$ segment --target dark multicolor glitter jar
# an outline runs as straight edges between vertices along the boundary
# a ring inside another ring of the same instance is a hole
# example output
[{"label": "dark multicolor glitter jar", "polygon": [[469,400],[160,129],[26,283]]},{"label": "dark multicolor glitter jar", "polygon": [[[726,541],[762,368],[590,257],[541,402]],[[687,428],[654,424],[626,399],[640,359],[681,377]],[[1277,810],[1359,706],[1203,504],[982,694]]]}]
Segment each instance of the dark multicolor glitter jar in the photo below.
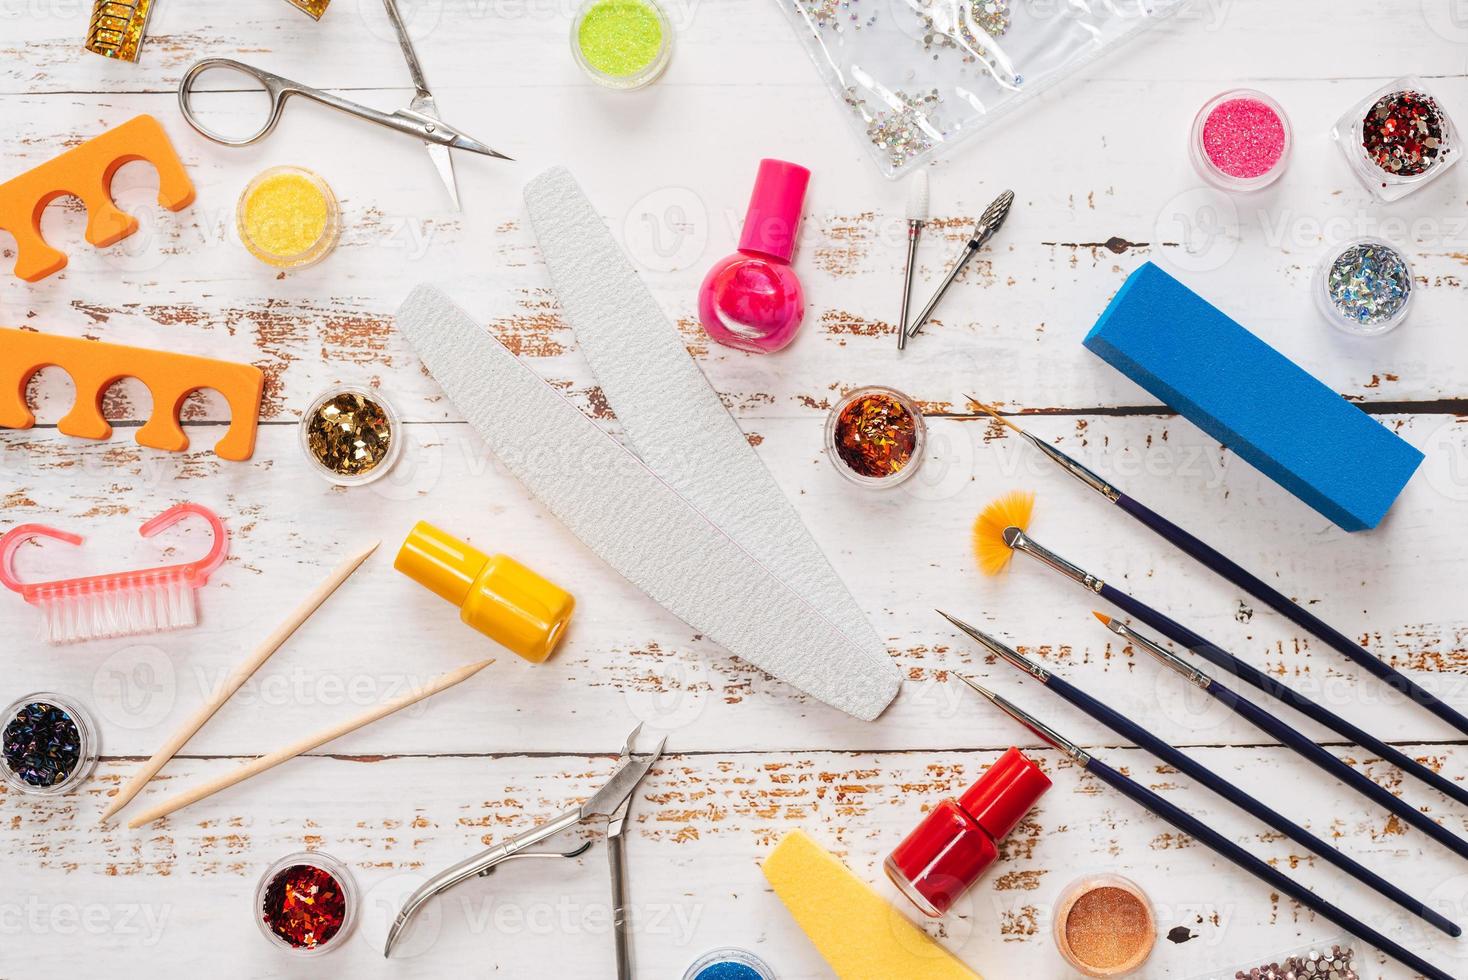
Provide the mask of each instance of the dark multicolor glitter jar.
[{"label": "dark multicolor glitter jar", "polygon": [[1420,79],[1408,76],[1397,80],[1377,90],[1350,109],[1332,131],[1354,173],[1382,201],[1395,201],[1435,179],[1456,163],[1462,151],[1457,131],[1438,100]]},{"label": "dark multicolor glitter jar", "polygon": [[920,410],[908,396],[891,388],[872,386],[857,389],[847,394],[830,412],[825,427],[826,453],[839,473],[858,485],[873,487],[893,487],[910,478],[921,465],[926,441],[926,426]]},{"label": "dark multicolor glitter jar", "polygon": [[1331,324],[1348,333],[1359,336],[1379,336],[1399,326],[1407,318],[1414,289],[1414,282],[1410,263],[1399,250],[1379,239],[1357,239],[1330,253],[1321,264],[1316,275],[1315,291],[1318,307]]},{"label": "dark multicolor glitter jar", "polygon": [[282,858],[269,867],[259,881],[254,898],[254,917],[268,940],[277,947],[298,955],[318,955],[342,945],[354,925],[359,900],[355,880],[344,863],[322,852],[299,852]]},{"label": "dark multicolor glitter jar", "polygon": [[318,473],[330,482],[343,486],[364,485],[380,478],[391,469],[401,450],[401,425],[390,403],[376,390],[365,386],[345,384],[332,387],[313,400],[303,415],[299,428],[302,450]]},{"label": "dark multicolor glitter jar", "polygon": [[7,708],[0,735],[0,772],[7,786],[23,793],[37,795],[58,795],[72,790],[93,772],[98,758],[98,731],[90,715],[79,703],[58,694],[40,691],[18,699]]}]

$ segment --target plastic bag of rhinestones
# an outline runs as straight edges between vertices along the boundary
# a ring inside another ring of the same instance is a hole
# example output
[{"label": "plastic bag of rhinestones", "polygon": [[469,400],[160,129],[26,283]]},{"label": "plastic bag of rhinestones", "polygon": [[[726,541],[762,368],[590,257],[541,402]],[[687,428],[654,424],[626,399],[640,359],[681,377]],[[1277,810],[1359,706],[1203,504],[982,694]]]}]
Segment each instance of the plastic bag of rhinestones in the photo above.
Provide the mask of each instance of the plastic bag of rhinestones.
[{"label": "plastic bag of rhinestones", "polygon": [[895,177],[978,132],[1049,85],[1187,5],[1192,0],[778,0],[810,56],[885,176]]},{"label": "plastic bag of rhinestones", "polygon": [[1191,978],[1191,980],[1361,980],[1362,963],[1349,941],[1342,938],[1266,957],[1257,957],[1240,966],[1216,970]]}]

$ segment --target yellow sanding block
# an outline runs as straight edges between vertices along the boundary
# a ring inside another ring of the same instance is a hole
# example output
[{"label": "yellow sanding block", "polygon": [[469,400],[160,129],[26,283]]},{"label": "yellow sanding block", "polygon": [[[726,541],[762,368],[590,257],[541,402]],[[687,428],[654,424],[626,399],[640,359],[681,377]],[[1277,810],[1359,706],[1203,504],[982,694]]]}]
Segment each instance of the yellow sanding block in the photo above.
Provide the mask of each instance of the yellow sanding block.
[{"label": "yellow sanding block", "polygon": [[796,830],[784,837],[763,863],[763,872],[778,896],[840,980],[980,980],[979,975],[967,968],[871,889],[840,862],[802,832]]}]

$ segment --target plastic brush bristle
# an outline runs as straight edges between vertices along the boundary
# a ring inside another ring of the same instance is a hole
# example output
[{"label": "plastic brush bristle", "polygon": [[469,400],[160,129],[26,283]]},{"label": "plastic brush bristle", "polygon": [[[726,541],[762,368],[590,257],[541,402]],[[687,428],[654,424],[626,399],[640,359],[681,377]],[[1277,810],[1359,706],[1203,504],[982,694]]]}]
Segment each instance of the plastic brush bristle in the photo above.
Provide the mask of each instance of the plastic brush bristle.
[{"label": "plastic brush bristle", "polygon": [[36,604],[43,611],[45,637],[49,642],[58,644],[105,638],[144,634],[194,626],[197,622],[196,589],[180,579],[170,578],[151,582],[126,582],[105,590],[61,590],[38,598]]},{"label": "plastic brush bristle", "polygon": [[993,501],[982,510],[973,525],[973,543],[976,559],[982,571],[989,575],[996,574],[1003,569],[1013,555],[1013,550],[1005,540],[1004,533],[1009,526],[1027,530],[1032,515],[1035,496],[1032,491],[1013,491]]}]

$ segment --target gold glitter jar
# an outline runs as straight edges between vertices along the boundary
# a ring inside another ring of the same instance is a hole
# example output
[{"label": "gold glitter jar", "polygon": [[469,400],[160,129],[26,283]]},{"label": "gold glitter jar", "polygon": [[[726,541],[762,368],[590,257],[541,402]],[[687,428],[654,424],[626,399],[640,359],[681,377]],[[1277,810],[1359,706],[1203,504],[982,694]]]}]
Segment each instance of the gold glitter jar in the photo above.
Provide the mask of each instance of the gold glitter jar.
[{"label": "gold glitter jar", "polygon": [[390,470],[400,453],[402,439],[401,424],[395,411],[377,390],[360,385],[344,384],[332,387],[313,400],[301,419],[299,433],[302,450],[317,472],[330,482],[343,486],[364,485],[382,477]]},{"label": "gold glitter jar", "polygon": [[334,249],[340,237],[340,207],[332,190],[318,174],[300,167],[279,166],[267,169],[251,180],[242,193],[237,204],[236,223],[240,239],[250,253],[268,265],[283,269],[302,269],[317,263]]}]

